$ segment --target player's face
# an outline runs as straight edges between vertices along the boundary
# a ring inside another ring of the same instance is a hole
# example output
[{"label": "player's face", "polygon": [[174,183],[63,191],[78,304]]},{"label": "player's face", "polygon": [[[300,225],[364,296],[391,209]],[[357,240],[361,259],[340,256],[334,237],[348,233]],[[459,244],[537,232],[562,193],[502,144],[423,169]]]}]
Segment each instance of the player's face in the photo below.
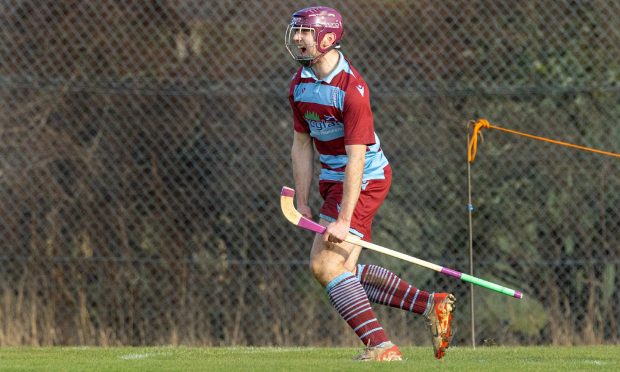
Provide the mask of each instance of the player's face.
[{"label": "player's face", "polygon": [[299,50],[299,55],[303,57],[313,57],[317,55],[316,45],[314,37],[314,30],[305,28],[295,30],[293,37],[293,41]]},{"label": "player's face", "polygon": [[293,57],[298,60],[310,60],[320,55],[316,46],[314,31],[314,29],[305,27],[290,27],[287,31],[286,42],[287,48]]}]

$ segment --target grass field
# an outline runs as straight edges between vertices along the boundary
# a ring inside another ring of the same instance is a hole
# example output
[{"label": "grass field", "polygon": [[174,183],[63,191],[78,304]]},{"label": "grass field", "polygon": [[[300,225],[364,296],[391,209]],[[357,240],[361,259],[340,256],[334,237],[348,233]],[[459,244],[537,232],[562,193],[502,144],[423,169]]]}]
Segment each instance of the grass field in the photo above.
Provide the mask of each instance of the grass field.
[{"label": "grass field", "polygon": [[147,347],[131,348],[62,347],[44,348],[0,348],[0,371],[227,371],[389,371],[412,370],[471,371],[620,371],[620,346],[593,346],[589,347],[482,347],[477,349],[452,347],[444,361],[437,361],[433,358],[429,347],[402,348],[406,360],[402,362],[384,363],[365,363],[352,361],[351,357],[361,350],[349,348],[238,348]]}]

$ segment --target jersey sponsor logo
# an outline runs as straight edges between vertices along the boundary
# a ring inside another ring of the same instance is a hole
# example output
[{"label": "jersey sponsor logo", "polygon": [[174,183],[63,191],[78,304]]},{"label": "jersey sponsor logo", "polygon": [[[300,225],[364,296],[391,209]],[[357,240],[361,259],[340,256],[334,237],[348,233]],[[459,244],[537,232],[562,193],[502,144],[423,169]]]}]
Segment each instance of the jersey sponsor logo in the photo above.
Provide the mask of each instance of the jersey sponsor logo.
[{"label": "jersey sponsor logo", "polygon": [[308,122],[313,121],[320,121],[320,117],[317,113],[313,112],[306,112],[304,115],[304,117]]},{"label": "jersey sponsor logo", "polygon": [[360,84],[360,85],[355,86],[361,95],[362,96],[364,96],[364,90],[365,90],[364,86]]},{"label": "jersey sponsor logo", "polygon": [[316,130],[322,130],[326,129],[333,128],[341,124],[334,116],[326,115],[321,119],[320,115],[314,112],[307,112],[304,114],[304,118],[308,123],[311,129]]},{"label": "jersey sponsor logo", "polygon": [[318,113],[309,111],[304,114],[304,118],[309,126],[312,136],[320,140],[325,141],[331,140],[340,137],[344,135],[344,126],[334,116],[326,115],[322,118]]}]

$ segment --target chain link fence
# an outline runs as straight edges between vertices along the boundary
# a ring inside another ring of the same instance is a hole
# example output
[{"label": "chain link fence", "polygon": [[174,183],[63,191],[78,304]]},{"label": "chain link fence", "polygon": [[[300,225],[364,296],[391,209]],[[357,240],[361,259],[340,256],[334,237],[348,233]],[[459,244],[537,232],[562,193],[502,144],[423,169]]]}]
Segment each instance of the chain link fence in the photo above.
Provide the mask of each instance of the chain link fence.
[{"label": "chain link fence", "polygon": [[[289,79],[297,68],[283,46],[284,31],[293,11],[314,4],[308,1],[161,0],[133,1],[5,0],[0,7],[0,345],[176,345],[359,345],[355,336],[334,311],[307,269],[312,234],[293,228],[281,215],[278,202],[281,185],[293,185],[289,158],[293,127],[287,97]],[[371,90],[376,128],[394,171],[394,185],[373,226],[376,243],[441,265],[469,272],[468,188],[466,146],[468,120],[482,117],[507,128],[615,152],[620,152],[620,1],[396,0],[325,1],[342,12],[345,22],[344,52],[365,77]],[[620,303],[620,160],[487,130],[472,169],[474,275],[525,291],[523,302],[481,289],[475,290],[475,339],[478,344],[583,344],[619,342],[620,320],[614,304]],[[469,286],[418,267],[368,251],[359,262],[382,264],[422,289],[453,292],[458,296],[456,345],[468,345],[472,336]],[[392,309],[375,307],[392,340],[405,345],[430,345],[421,318]],[[312,206],[319,206],[315,188]]]}]

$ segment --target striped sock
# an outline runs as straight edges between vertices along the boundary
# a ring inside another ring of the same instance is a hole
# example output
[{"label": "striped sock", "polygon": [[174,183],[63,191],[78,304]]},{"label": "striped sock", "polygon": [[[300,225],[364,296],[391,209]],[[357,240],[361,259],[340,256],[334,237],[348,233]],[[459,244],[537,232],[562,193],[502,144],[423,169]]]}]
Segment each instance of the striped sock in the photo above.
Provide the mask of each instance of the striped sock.
[{"label": "striped sock", "polygon": [[326,291],[332,304],[343,318],[355,332],[365,346],[376,346],[384,342],[389,341],[383,329],[377,320],[374,312],[371,307],[369,300],[358,278],[350,272],[346,272],[333,279],[326,287]]},{"label": "striped sock", "polygon": [[358,265],[357,275],[371,302],[388,306],[402,309],[419,314],[427,315],[429,305],[433,298],[431,293],[415,288],[392,272],[387,269],[374,265]]}]

